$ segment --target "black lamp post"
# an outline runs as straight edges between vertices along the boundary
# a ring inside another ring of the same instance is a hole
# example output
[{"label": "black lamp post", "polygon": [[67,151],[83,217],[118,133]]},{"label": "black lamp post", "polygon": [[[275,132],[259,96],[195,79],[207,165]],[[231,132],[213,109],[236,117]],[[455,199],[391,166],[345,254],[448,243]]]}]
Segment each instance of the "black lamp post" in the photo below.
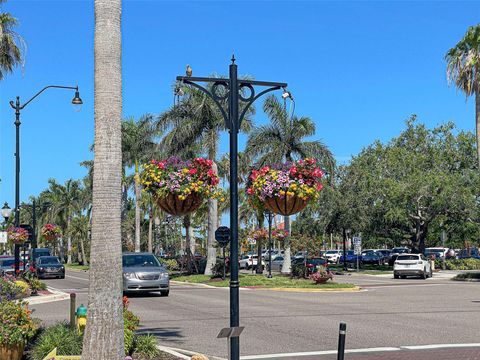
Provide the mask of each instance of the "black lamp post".
[{"label": "black lamp post", "polygon": [[[191,77],[192,72],[191,68],[187,66],[187,76],[178,76],[177,81],[193,86],[203,92],[213,100],[223,117],[230,135],[230,218],[230,249],[231,259],[230,264],[231,268],[230,281],[230,327],[239,327],[239,291],[238,268],[238,133],[243,119],[250,106],[261,96],[275,90],[284,89],[287,98],[291,95],[286,91],[287,83],[280,83],[238,79],[237,72],[237,66],[233,55],[229,69],[229,78]],[[230,360],[239,360],[239,337],[231,337]],[[267,87],[256,95],[254,86]],[[213,83],[210,90],[197,83]],[[243,109],[239,109],[239,102],[243,103]],[[249,95],[245,96],[244,90],[249,90]],[[177,94],[181,96],[179,87]]]},{"label": "black lamp post", "polygon": [[271,211],[267,210],[266,209],[265,214],[267,217],[268,223],[269,229],[268,227],[269,245],[269,264],[268,278],[272,278],[272,269],[271,271],[272,265],[272,225],[273,215]]},{"label": "black lamp post", "polygon": [[19,206],[22,207],[27,207],[27,208],[31,207],[32,209],[32,236],[31,247],[33,248],[37,248],[37,241],[36,220],[36,213],[37,207],[43,210],[45,210],[52,205],[51,204],[50,202],[45,202],[39,205],[37,205],[35,199],[34,200],[33,198],[31,206],[30,204],[24,204]]},{"label": "black lamp post", "polygon": [[[38,92],[31,98],[23,104],[20,103],[20,97],[16,96],[16,101],[10,101],[9,104],[15,111],[16,121],[15,119],[16,133],[16,147],[15,156],[16,160],[15,167],[15,222],[14,224],[17,228],[20,224],[20,151],[20,111],[25,108],[28,104],[46,90],[50,88],[57,88],[75,90],[75,95],[72,101],[72,105],[82,105],[83,103],[79,95],[78,86],[74,87],[53,85],[50,85],[45,87]],[[15,273],[17,273],[19,269],[20,246],[15,243]]]}]

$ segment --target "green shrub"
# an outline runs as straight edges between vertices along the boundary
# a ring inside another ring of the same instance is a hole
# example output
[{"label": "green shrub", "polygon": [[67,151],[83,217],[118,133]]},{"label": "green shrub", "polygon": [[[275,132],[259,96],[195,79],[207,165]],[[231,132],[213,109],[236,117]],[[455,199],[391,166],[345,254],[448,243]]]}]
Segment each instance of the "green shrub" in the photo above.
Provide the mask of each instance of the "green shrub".
[{"label": "green shrub", "polygon": [[465,272],[467,273],[462,273],[455,276],[454,279],[479,279],[480,281],[480,272]]},{"label": "green shrub", "polygon": [[168,270],[171,271],[179,270],[179,265],[177,260],[175,259],[167,259],[159,258],[159,260],[161,263],[161,264],[165,265]]},{"label": "green shrub", "polygon": [[134,337],[134,358],[140,357],[149,359],[157,357],[160,353],[157,347],[157,342],[156,338],[152,335],[139,335]]},{"label": "green shrub", "polygon": [[30,360],[43,360],[49,352],[50,353],[54,348],[57,348],[57,355],[79,355],[82,351],[83,336],[76,330],[71,330],[67,322],[63,322],[46,328],[42,331],[33,345],[30,355]]},{"label": "green shrub", "polygon": [[[449,270],[480,270],[480,259],[470,258],[466,258],[468,259],[450,259],[445,261],[446,269]],[[435,268],[441,269],[443,265],[442,266],[443,262],[442,260],[436,260],[435,263]]]},{"label": "green shrub", "polygon": [[296,278],[303,278],[305,277],[306,269],[304,264],[302,263],[300,264],[296,264],[291,266],[291,277]]},{"label": "green shrub", "polygon": [[[223,276],[223,260],[218,260],[218,258],[215,264],[212,268],[212,274],[211,278],[222,278]],[[226,275],[230,271],[229,266],[226,266],[225,271]]]},{"label": "green shrub", "polygon": [[126,355],[131,355],[134,349],[134,332],[125,327],[124,328],[124,350]]},{"label": "green shrub", "polygon": [[124,308],[123,312],[124,318],[124,328],[129,330],[131,331],[135,331],[138,327],[140,322],[139,317],[135,315],[129,310],[125,308]]}]

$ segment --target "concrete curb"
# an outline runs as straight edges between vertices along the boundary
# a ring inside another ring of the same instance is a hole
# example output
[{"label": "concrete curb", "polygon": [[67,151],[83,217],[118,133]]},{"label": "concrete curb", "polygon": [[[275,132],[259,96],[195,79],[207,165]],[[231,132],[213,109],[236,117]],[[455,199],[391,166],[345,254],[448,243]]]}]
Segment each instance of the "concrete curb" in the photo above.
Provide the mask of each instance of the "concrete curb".
[{"label": "concrete curb", "polygon": [[189,356],[187,356],[179,352],[172,348],[159,345],[157,345],[157,347],[159,350],[172,355],[180,358],[185,360],[189,360],[192,358]]},{"label": "concrete curb", "polygon": [[90,270],[86,270],[71,268],[67,266],[66,269],[67,270],[76,272],[80,272],[85,273],[89,271]]},{"label": "concrete curb", "polygon": [[29,297],[23,300],[28,302],[30,306],[31,305],[34,305],[53,302],[66,300],[70,298],[70,294],[49,287],[47,288],[52,294],[50,295]]}]

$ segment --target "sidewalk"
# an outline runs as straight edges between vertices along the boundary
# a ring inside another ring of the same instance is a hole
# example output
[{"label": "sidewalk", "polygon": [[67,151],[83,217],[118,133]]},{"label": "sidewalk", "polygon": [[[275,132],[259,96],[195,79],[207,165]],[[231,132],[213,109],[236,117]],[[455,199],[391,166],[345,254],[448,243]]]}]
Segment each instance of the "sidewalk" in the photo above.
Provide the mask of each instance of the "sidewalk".
[{"label": "sidewalk", "polygon": [[48,290],[47,294],[39,295],[35,296],[31,296],[27,298],[23,299],[25,301],[29,303],[29,305],[34,305],[58,301],[66,300],[70,298],[70,294],[49,287]]}]

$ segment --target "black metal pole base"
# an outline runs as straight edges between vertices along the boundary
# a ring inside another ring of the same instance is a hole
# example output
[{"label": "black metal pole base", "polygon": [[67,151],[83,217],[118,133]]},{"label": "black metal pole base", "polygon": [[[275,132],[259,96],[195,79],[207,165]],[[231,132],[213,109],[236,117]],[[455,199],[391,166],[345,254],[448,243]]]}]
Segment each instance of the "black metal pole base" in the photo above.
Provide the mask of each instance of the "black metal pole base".
[{"label": "black metal pole base", "polygon": [[19,244],[15,244],[14,247],[14,259],[15,257],[14,264],[15,275],[16,277],[20,270],[20,246]]}]

